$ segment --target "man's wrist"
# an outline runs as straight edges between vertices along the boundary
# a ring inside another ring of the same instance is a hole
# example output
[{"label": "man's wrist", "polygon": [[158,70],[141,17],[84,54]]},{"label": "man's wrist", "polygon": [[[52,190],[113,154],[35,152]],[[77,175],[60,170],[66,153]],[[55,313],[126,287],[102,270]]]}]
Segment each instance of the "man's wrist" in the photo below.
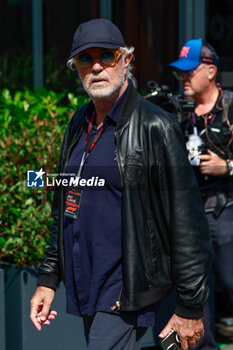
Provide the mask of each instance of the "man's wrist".
[{"label": "man's wrist", "polygon": [[229,159],[226,159],[227,170],[226,175],[229,176],[233,176],[233,161]]}]

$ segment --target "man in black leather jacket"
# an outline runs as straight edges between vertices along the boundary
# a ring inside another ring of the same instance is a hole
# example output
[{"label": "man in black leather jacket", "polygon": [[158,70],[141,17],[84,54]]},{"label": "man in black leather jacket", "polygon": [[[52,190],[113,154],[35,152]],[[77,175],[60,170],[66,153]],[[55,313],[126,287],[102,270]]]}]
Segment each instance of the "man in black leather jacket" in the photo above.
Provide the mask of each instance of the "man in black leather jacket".
[{"label": "man in black leather jacket", "polygon": [[140,349],[141,340],[147,328],[153,326],[159,302],[169,294],[172,288],[176,286],[177,300],[174,314],[159,336],[163,339],[173,328],[179,334],[182,350],[193,346],[203,337],[202,310],[208,296],[205,280],[212,263],[212,248],[199,190],[187,158],[181,130],[174,116],[145,100],[137,93],[129,79],[133,49],[125,46],[124,39],[116,26],[106,19],[98,19],[81,24],[75,33],[70,62],[78,72],[84,88],[92,101],[76,112],[68,125],[64,138],[60,156],[59,173],[67,172],[73,165],[80,177],[87,179],[89,167],[92,175],[104,176],[107,184],[103,190],[84,189],[79,186],[66,189],[62,187],[55,190],[52,213],[54,218],[51,243],[39,271],[38,286],[31,302],[31,319],[37,329],[41,331],[41,324],[48,324],[57,314],[50,309],[58,283],[62,280],[66,286],[68,312],[83,317],[88,350]]}]

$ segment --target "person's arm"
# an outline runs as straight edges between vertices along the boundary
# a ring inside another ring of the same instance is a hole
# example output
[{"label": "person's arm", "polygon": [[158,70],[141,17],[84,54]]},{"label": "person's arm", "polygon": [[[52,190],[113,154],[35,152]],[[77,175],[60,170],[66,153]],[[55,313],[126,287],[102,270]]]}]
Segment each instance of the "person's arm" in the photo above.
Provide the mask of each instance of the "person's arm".
[{"label": "person's arm", "polygon": [[[181,346],[183,350],[187,350],[189,346],[193,346],[200,340],[204,333],[202,321],[203,308],[208,298],[208,290],[205,284],[206,277],[212,265],[213,254],[211,241],[206,218],[204,211],[200,192],[192,169],[187,158],[183,136],[180,127],[175,123],[166,128],[161,143],[160,152],[162,166],[160,182],[161,192],[161,197],[165,197],[167,224],[170,230],[172,277],[176,290],[176,308],[174,314],[168,322],[166,326],[161,333],[160,337],[165,337],[172,328],[177,332],[181,341]],[[167,201],[167,196],[169,199],[169,204]]]},{"label": "person's arm", "polygon": [[[46,249],[44,261],[42,263],[39,268],[39,276],[37,286],[42,286],[50,288],[55,291],[61,279],[60,265],[60,259],[58,251],[58,243],[60,236],[60,232],[58,232],[58,225],[60,218],[60,207],[62,198],[61,197],[61,188],[55,187],[54,191],[54,195],[52,205],[52,215],[53,219],[50,243],[49,247]],[[87,105],[84,105],[74,114],[68,125],[66,129],[61,148],[58,169],[58,174],[62,173],[64,169],[64,164],[66,160],[66,155],[68,151],[68,145],[72,140],[74,135],[73,135],[76,130],[80,130],[80,127],[83,123],[83,117],[85,113]]]},{"label": "person's arm", "polygon": [[39,332],[41,330],[41,325],[49,325],[51,320],[54,319],[57,314],[55,310],[51,310],[52,301],[53,301],[56,288],[60,280],[60,274],[58,254],[57,240],[58,230],[58,220],[59,200],[58,198],[59,192],[55,190],[54,195],[52,209],[52,214],[53,218],[51,240],[50,245],[46,252],[44,261],[39,268],[39,278],[37,284],[37,288],[31,300],[31,309],[30,316],[31,320]]},{"label": "person's arm", "polygon": [[37,284],[37,288],[31,300],[31,309],[30,316],[31,320],[39,332],[41,330],[41,325],[49,325],[51,320],[55,318],[57,314],[55,310],[51,310],[51,306],[53,301],[56,288],[60,280],[60,273],[58,251],[58,223],[59,201],[59,191],[55,189],[52,207],[52,213],[53,219],[51,236],[50,245],[46,251],[45,255],[45,259],[39,268],[39,276]]},{"label": "person's arm", "polygon": [[[50,310],[56,289],[61,279],[59,255],[58,252],[58,240],[59,236],[58,227],[59,214],[60,196],[60,188],[55,188],[52,206],[52,214],[53,220],[50,244],[45,253],[45,258],[39,268],[39,276],[37,284],[37,288],[31,300],[31,319],[35,326],[40,332],[41,328],[41,324],[50,325],[50,320],[54,319],[57,313]],[[58,173],[62,172],[65,151],[67,151],[67,144],[72,136],[72,132],[80,127],[83,123],[83,119],[86,109],[86,105],[79,109],[79,111],[75,113],[68,126],[65,133],[61,149],[58,169]]]},{"label": "person's arm", "polygon": [[[210,150],[208,150],[208,154],[204,154],[199,156],[200,161],[201,159],[200,166],[200,172],[204,175],[219,176],[223,176],[228,174],[228,167],[226,161]],[[233,160],[229,160],[232,161],[233,163]]]},{"label": "person's arm", "polygon": [[58,235],[59,235],[58,231],[59,209],[59,201],[60,203],[59,194],[60,190],[55,188],[52,206],[52,218],[53,216],[52,229],[50,243],[49,247],[46,249],[44,261],[42,263],[39,268],[39,276],[37,286],[42,286],[50,288],[55,291],[61,279],[60,272],[60,265],[58,251]]}]

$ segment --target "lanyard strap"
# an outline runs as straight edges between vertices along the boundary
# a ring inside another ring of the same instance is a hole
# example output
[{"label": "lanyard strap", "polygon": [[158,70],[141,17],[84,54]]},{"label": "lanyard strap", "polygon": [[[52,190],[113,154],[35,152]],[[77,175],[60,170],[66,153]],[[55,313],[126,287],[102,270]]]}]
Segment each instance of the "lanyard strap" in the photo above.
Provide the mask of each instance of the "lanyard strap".
[{"label": "lanyard strap", "polygon": [[84,152],[88,154],[90,154],[90,153],[99,139],[103,131],[103,127],[102,125],[98,132],[93,141],[87,153],[86,151],[87,145],[90,137],[93,126],[93,122],[94,122],[95,115],[93,114],[91,117],[88,127],[85,143],[85,150]]},{"label": "lanyard strap", "polygon": [[78,172],[76,178],[79,178],[83,169],[83,167],[89,155],[95,146],[97,142],[101,136],[103,132],[104,128],[102,125],[90,146],[88,151],[86,150],[87,148],[88,142],[90,138],[91,132],[93,127],[93,123],[96,115],[92,114],[90,121],[88,125],[87,135],[86,135],[84,152],[82,156]]}]

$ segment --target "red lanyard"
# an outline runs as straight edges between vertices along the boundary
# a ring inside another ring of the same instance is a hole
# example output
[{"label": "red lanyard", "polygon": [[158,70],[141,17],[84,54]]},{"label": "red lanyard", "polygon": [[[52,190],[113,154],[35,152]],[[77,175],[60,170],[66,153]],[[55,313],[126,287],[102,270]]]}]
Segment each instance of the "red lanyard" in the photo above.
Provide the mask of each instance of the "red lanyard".
[{"label": "red lanyard", "polygon": [[[88,127],[85,143],[85,151],[84,151],[86,154],[86,149],[91,132],[93,127],[93,124],[95,117],[94,113],[91,117]],[[103,126],[101,126],[101,128],[99,130],[92,143],[87,154],[91,154],[90,153],[99,139],[101,135],[103,130]]]},{"label": "red lanyard", "polygon": [[94,139],[88,151],[86,151],[86,150],[91,133],[93,127],[93,123],[95,118],[95,115],[93,114],[88,125],[87,135],[86,136],[84,152],[82,157],[81,160],[78,172],[76,177],[80,177],[83,167],[89,155],[93,149],[103,132],[104,128],[102,125]]}]

